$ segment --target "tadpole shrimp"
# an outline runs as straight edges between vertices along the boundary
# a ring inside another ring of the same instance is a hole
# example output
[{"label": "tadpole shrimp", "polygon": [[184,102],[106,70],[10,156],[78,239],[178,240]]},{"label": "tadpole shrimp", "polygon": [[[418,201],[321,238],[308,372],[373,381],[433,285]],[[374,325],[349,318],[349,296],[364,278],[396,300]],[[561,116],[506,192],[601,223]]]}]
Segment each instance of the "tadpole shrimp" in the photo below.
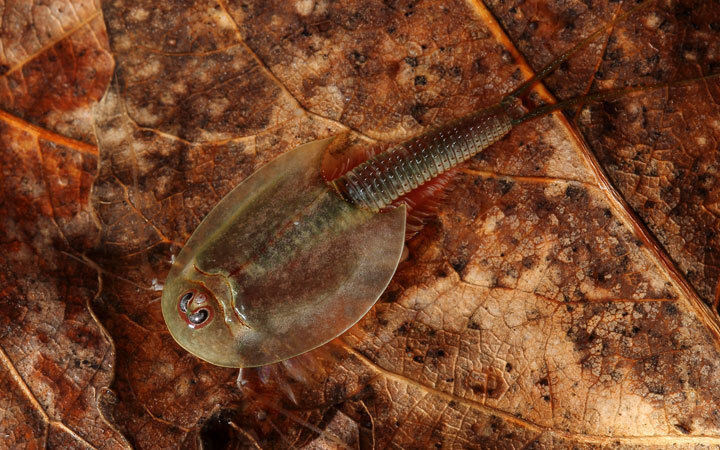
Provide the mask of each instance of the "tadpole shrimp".
[{"label": "tadpole shrimp", "polygon": [[612,99],[649,86],[596,93],[526,110],[520,101],[534,85],[544,79],[573,54],[588,45],[610,27],[653,2],[646,0],[598,29],[493,105],[389,148],[330,181],[322,177],[321,160],[333,138],[311,142],[284,153],[253,174],[222,199],[197,228],[177,258],[165,282],[162,299],[163,316],[173,337],[184,349],[213,364],[230,367],[256,367],[284,361],[318,347],[339,336],[366,314],[388,285],[402,256],[406,231],[406,208],[401,200],[506,136],[517,125],[581,102]]}]

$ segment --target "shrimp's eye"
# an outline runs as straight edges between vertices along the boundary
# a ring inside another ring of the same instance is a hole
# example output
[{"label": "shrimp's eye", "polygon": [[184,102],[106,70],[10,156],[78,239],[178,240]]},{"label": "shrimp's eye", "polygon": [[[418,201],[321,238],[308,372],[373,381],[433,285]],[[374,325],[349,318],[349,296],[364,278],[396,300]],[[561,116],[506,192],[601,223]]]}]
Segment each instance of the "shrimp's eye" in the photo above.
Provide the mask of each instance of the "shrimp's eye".
[{"label": "shrimp's eye", "polygon": [[210,323],[213,315],[212,309],[205,306],[200,306],[205,304],[208,300],[206,294],[200,291],[192,289],[183,293],[180,297],[177,304],[178,313],[191,329],[197,329],[201,328]]},{"label": "shrimp's eye", "polygon": [[193,299],[194,293],[193,291],[188,291],[180,298],[178,306],[180,311],[184,313],[187,313],[187,307],[188,303]]},{"label": "shrimp's eye", "polygon": [[195,326],[201,325],[206,322],[210,315],[207,309],[202,308],[193,313],[188,315],[188,319],[191,324]]}]

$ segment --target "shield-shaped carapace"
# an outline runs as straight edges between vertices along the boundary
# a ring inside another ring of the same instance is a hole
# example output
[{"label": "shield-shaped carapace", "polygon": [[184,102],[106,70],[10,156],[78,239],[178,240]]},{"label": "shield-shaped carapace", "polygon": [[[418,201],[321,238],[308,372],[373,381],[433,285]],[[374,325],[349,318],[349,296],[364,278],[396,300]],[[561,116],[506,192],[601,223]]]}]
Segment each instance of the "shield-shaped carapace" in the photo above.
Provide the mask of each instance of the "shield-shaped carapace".
[{"label": "shield-shaped carapace", "polygon": [[162,300],[163,313],[169,329],[178,343],[192,353],[214,364],[233,367],[248,367],[268,364],[286,359],[317,347],[339,335],[356,322],[369,310],[387,286],[399,262],[404,243],[405,227],[405,208],[395,208],[378,214],[347,202],[325,182],[321,174],[321,160],[331,138],[302,145],[276,158],[248,178],[221,200],[195,231],[176,259],[165,283]]}]

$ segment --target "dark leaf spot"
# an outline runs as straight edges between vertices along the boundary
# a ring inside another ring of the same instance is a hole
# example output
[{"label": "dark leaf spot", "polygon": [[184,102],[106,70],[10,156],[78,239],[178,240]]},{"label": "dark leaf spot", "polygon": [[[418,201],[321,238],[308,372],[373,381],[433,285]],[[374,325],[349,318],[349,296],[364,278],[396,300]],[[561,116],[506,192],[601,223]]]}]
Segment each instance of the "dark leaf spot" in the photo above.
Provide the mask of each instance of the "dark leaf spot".
[{"label": "dark leaf spot", "polygon": [[409,57],[405,57],[404,61],[409,65],[412,67],[417,67],[418,65],[418,61],[416,57],[412,57],[408,56]]}]

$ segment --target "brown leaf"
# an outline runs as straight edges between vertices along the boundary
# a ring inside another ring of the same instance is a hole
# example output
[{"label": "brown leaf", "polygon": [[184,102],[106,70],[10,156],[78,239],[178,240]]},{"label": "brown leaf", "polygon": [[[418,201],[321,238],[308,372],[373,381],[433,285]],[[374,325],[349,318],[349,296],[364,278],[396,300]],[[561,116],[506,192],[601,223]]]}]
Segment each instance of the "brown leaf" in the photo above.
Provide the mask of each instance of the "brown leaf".
[{"label": "brown leaf", "polygon": [[[104,2],[103,11],[117,76],[94,113],[95,138],[87,113],[105,84],[52,67],[52,58],[7,56],[6,89],[10,114],[3,115],[3,246],[0,343],[4,368],[0,375],[7,397],[0,426],[13,445],[102,446],[124,446],[117,427],[134,447],[423,447],[606,447],[717,446],[720,442],[719,320],[705,305],[717,307],[719,238],[717,217],[718,81],[636,94],[620,100],[527,123],[461,168],[439,213],[409,245],[410,255],[373,311],[345,335],[318,350],[280,365],[242,372],[210,366],[179,348],[165,330],[158,299],[171,259],[214,204],[255,169],[298,144],[350,129],[359,142],[398,141],[494,102],[560,52],[628,6],[621,3],[514,2],[434,1],[159,2],[137,0]],[[717,73],[718,2],[684,0],[659,4],[621,24],[559,70],[546,84],[560,98],[595,90]],[[26,22],[45,32],[42,16],[65,17],[42,4],[14,15],[6,34],[30,55],[51,55],[61,42],[96,49],[97,74],[109,74],[98,29],[94,9],[75,3],[77,21],[60,21],[63,32],[42,33],[31,46],[21,30]],[[65,88],[54,103],[43,84],[60,79]],[[542,86],[532,95],[535,102],[552,99]],[[31,76],[32,61],[54,76]],[[50,132],[98,144],[99,150]],[[21,91],[13,75],[29,80]]]},{"label": "brown leaf", "polygon": [[0,101],[5,112],[0,113],[0,127],[2,131],[1,233],[0,348],[2,390],[0,431],[3,448],[84,447],[111,448],[121,446],[126,440],[98,413],[95,394],[111,383],[114,353],[111,343],[88,307],[98,291],[98,272],[82,262],[80,253],[96,245],[98,236],[89,201],[89,189],[96,172],[97,148],[75,139],[93,142],[90,111],[105,89],[112,70],[102,19],[96,6],[91,2],[41,4],[21,1],[3,4]]},{"label": "brown leaf", "polygon": [[[718,142],[720,135],[720,93],[717,82],[700,82],[683,88],[663,89],[601,105],[594,105],[575,117],[597,158],[622,196],[659,241],[667,253],[704,301],[718,312],[720,307],[720,219],[718,183]],[[630,21],[619,25],[614,35],[602,42],[602,59],[596,51],[570,65],[550,80],[549,85],[563,97],[581,94],[588,90],[609,89],[699,77],[719,71],[720,32],[718,2],[676,2],[645,15],[642,21]],[[533,18],[536,6],[526,5],[519,7],[497,4],[494,11],[510,31],[515,43],[537,68],[552,58],[553,47],[548,45],[549,39],[541,32],[529,35],[530,29],[543,30]],[[592,16],[574,27],[575,32],[592,27]],[[551,17],[580,13],[551,11]]]},{"label": "brown leaf", "polygon": [[112,61],[107,48],[107,37],[97,0],[69,0],[32,2],[23,0],[10,0],[3,5],[3,17],[0,38],[3,50],[0,62],[0,106],[4,110],[35,124],[63,135],[94,144],[91,114],[92,104],[100,98],[106,89],[112,69]]},{"label": "brown leaf", "polygon": [[89,192],[97,162],[97,153],[94,147],[47,132],[2,113],[0,119],[3,141],[2,162],[2,200],[0,207],[3,229],[0,260],[2,289],[0,296],[0,351],[2,391],[9,394],[0,401],[4,413],[2,420],[3,441],[10,448],[37,448],[46,446],[111,448],[122,444],[125,439],[99,415],[95,401],[96,392],[111,382],[114,352],[106,334],[89,309],[90,303],[98,291],[98,273],[74,254],[95,244],[98,236],[89,203]]}]

